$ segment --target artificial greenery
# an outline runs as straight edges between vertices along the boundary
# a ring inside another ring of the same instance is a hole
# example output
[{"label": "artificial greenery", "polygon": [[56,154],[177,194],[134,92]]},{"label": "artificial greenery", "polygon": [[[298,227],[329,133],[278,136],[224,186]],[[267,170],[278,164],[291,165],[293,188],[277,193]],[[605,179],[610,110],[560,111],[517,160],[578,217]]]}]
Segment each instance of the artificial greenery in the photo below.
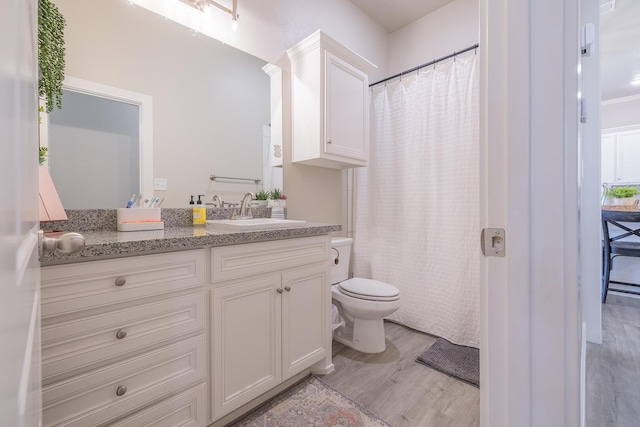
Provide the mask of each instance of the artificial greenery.
[{"label": "artificial greenery", "polygon": [[282,192],[280,189],[276,188],[273,188],[269,193],[269,199],[273,200],[277,200],[281,198]]},{"label": "artificial greenery", "polygon": [[42,164],[46,159],[46,157],[48,149],[49,148],[45,147],[40,146],[39,149],[39,163]]},{"label": "artificial greenery", "polygon": [[261,190],[255,194],[255,199],[258,200],[268,200],[269,198],[269,193]]},{"label": "artificial greenery", "polygon": [[64,79],[65,61],[65,51],[64,28],[66,25],[66,21],[55,5],[49,0],[39,0],[38,7],[38,62],[41,75],[38,84],[38,91],[40,96],[45,98],[47,113],[51,112],[55,107],[62,108],[62,83]]},{"label": "artificial greenery", "polygon": [[608,189],[606,195],[614,198],[627,198],[636,196],[639,192],[638,187],[628,186],[626,187],[615,187]]}]

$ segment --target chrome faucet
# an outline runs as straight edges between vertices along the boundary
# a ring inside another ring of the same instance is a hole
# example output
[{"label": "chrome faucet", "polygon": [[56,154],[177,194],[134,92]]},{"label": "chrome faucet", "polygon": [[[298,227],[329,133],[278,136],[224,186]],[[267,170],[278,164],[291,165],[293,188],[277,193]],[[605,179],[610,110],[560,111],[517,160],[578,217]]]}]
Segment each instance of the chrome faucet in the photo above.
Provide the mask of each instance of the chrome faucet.
[{"label": "chrome faucet", "polygon": [[252,218],[252,215],[250,207],[248,207],[247,198],[248,198],[250,202],[251,200],[255,198],[254,194],[250,192],[249,192],[244,195],[244,196],[241,202],[240,211],[239,215],[238,215],[237,219],[248,219]]},{"label": "chrome faucet", "polygon": [[217,194],[213,196],[212,201],[212,202],[216,202],[218,207],[222,208],[224,204],[220,197]]}]

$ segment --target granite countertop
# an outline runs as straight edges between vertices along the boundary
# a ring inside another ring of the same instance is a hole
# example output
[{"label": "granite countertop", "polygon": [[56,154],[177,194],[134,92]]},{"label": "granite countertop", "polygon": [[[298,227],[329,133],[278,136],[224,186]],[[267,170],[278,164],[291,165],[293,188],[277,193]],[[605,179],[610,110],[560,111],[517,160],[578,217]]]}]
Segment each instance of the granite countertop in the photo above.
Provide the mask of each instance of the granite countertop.
[{"label": "granite countertop", "polygon": [[85,248],[77,253],[69,255],[56,252],[46,254],[43,258],[41,264],[43,266],[129,256],[192,249],[210,246],[222,246],[326,234],[341,230],[341,225],[308,223],[303,226],[266,230],[231,232],[208,231],[205,227],[168,227],[163,230],[147,231],[121,232],[109,230],[87,231],[81,231],[85,238]]}]

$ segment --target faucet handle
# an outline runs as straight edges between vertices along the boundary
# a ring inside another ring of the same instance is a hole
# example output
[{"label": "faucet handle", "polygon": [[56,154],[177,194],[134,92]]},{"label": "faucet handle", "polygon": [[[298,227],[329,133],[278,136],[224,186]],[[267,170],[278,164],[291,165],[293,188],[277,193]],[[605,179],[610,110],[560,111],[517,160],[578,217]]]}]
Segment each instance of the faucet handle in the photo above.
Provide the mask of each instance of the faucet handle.
[{"label": "faucet handle", "polygon": [[237,204],[233,203],[226,203],[231,206],[232,210],[231,214],[230,219],[233,220],[237,219]]}]

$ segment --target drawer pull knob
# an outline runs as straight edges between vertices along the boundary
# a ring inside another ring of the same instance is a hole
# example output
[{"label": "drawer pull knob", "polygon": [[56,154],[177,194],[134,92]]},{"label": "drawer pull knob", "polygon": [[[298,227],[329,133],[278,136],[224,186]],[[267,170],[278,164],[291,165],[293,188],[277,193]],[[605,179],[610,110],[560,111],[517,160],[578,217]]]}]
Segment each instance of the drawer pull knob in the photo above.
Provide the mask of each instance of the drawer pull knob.
[{"label": "drawer pull knob", "polygon": [[278,288],[276,289],[277,293],[281,294],[283,293],[283,289],[282,288]]},{"label": "drawer pull knob", "polygon": [[126,278],[124,277],[117,277],[115,280],[115,285],[118,286],[122,286],[126,284]]},{"label": "drawer pull knob", "polygon": [[127,391],[127,387],[125,386],[119,386],[116,391],[116,395],[119,396],[123,396]]},{"label": "drawer pull knob", "polygon": [[118,339],[122,339],[126,337],[127,335],[127,331],[124,329],[119,329],[116,333],[116,338]]},{"label": "drawer pull knob", "polygon": [[290,292],[291,291],[291,287],[287,286],[284,288],[287,292]]}]

